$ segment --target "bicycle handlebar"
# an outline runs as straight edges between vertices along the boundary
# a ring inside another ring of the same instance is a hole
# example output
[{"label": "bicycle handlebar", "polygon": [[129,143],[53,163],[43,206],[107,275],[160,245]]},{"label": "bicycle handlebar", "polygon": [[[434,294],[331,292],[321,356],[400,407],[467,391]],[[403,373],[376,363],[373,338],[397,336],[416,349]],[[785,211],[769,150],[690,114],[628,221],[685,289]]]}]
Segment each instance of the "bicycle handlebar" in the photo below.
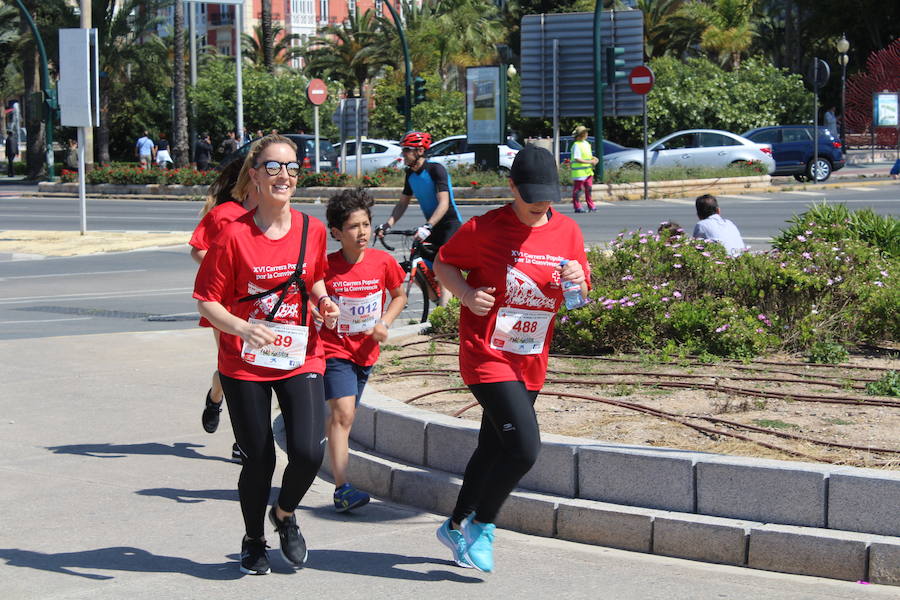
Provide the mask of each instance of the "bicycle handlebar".
[{"label": "bicycle handlebar", "polygon": [[[393,230],[393,229],[384,233],[385,237],[387,235],[399,235],[407,237],[411,237],[416,234],[417,230]],[[390,251],[394,251],[396,249],[388,244],[387,244],[384,237],[380,237],[376,235],[376,241],[380,241],[385,248]]]}]

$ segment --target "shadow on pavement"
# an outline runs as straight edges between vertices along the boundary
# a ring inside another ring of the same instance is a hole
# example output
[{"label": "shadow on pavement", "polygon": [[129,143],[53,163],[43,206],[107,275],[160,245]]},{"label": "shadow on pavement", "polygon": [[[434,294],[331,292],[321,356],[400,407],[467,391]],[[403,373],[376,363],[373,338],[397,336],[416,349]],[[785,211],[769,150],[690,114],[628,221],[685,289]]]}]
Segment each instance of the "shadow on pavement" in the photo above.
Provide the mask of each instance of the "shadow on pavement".
[{"label": "shadow on pavement", "polygon": [[[477,577],[466,576],[452,571],[441,569],[420,572],[404,569],[401,565],[412,565],[443,562],[431,557],[421,557],[375,552],[367,552],[336,550],[310,550],[308,560],[304,568],[330,572],[419,581],[450,581],[462,583],[480,583],[484,581]],[[273,568],[282,565],[280,560],[278,564],[273,562]],[[277,551],[274,553],[270,552],[270,557],[275,558],[273,554],[277,555]],[[453,563],[447,562],[447,566]]]},{"label": "shadow on pavement", "polygon": [[119,571],[165,573],[179,573],[203,579],[216,580],[233,580],[243,576],[233,562],[205,564],[196,562],[183,558],[157,555],[134,547],[110,547],[84,551],[49,554],[11,548],[0,548],[0,559],[5,560],[8,566],[23,567],[71,575],[94,580],[108,580],[116,578],[109,574],[79,572],[73,569],[104,571]]},{"label": "shadow on pavement", "polygon": [[134,444],[107,444],[79,444],[50,447],[46,448],[55,454],[71,454],[101,458],[123,458],[129,455],[169,455],[184,458],[211,460],[232,463],[229,458],[218,456],[209,456],[198,453],[192,448],[203,448],[205,445],[188,443],[177,443],[170,445],[156,443]]},{"label": "shadow on pavement", "polygon": [[216,500],[239,501],[238,489],[189,490],[170,488],[152,488],[135,491],[139,495],[153,497],[167,498],[175,501],[178,503],[198,503],[208,500]]}]

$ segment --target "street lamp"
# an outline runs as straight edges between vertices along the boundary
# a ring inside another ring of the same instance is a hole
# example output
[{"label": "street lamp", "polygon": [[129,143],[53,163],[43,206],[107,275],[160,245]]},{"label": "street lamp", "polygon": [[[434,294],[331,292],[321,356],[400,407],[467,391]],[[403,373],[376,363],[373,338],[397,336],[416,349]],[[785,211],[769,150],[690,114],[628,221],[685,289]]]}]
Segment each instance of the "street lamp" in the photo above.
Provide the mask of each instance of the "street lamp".
[{"label": "street lamp", "polygon": [[845,104],[846,76],[846,67],[849,61],[848,52],[850,48],[850,44],[843,33],[842,38],[836,42],[836,48],[839,54],[838,62],[841,64],[841,111],[840,134],[841,141],[846,152],[846,134],[845,129],[846,125]]}]

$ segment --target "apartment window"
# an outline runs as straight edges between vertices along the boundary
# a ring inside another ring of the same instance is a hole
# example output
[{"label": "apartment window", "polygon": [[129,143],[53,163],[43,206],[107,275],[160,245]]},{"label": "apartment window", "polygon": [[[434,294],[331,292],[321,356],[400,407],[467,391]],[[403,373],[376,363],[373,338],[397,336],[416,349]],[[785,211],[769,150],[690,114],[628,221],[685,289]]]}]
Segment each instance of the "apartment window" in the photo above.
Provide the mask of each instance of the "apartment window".
[{"label": "apartment window", "polygon": [[328,0],[319,0],[319,17],[320,21],[324,22],[328,21],[329,13],[329,5]]},{"label": "apartment window", "polygon": [[383,1],[381,0],[376,0],[375,5],[376,15],[380,17],[381,16],[383,16]]}]

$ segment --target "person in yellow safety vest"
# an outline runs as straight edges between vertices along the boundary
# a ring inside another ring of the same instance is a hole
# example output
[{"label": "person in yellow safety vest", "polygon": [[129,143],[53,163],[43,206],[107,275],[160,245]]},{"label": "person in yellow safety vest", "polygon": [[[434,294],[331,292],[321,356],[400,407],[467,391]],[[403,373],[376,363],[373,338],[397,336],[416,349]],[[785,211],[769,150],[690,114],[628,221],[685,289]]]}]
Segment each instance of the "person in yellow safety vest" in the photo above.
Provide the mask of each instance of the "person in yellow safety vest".
[{"label": "person in yellow safety vest", "polygon": [[584,125],[578,125],[573,132],[574,139],[571,151],[571,174],[573,182],[573,199],[574,212],[579,213],[587,212],[580,207],[579,194],[583,190],[588,211],[593,213],[596,209],[591,197],[591,190],[593,183],[593,167],[599,162],[597,158],[593,156],[591,145],[587,140],[588,130]]}]

